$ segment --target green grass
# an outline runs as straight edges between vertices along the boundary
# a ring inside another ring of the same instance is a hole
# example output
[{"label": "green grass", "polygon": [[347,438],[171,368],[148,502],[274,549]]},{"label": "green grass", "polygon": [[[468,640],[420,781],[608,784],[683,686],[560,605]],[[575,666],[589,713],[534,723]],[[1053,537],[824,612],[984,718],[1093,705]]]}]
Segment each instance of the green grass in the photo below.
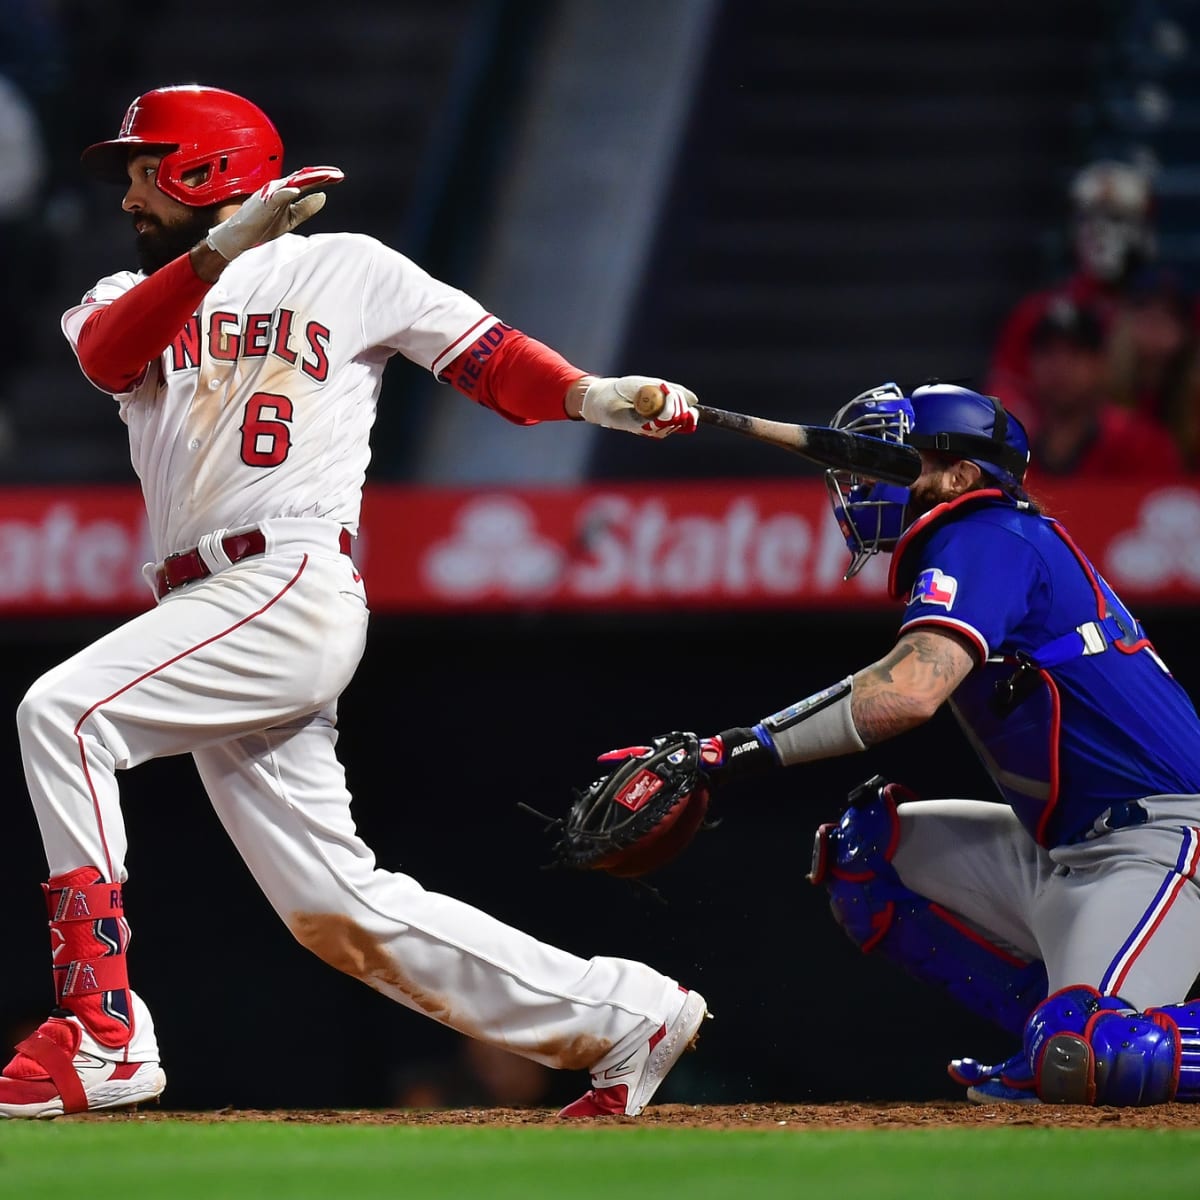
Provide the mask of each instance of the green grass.
[{"label": "green grass", "polygon": [[1032,1200],[1036,1197],[1137,1200],[1191,1195],[1200,1163],[1200,1131],[1016,1128],[850,1131],[676,1129],[326,1126],[255,1123],[0,1124],[0,1197],[24,1200],[143,1200],[239,1200],[266,1197],[324,1200],[467,1197],[506,1200],[557,1197],[585,1200],[756,1200],[770,1197],[811,1197],[815,1200],[961,1200]]}]

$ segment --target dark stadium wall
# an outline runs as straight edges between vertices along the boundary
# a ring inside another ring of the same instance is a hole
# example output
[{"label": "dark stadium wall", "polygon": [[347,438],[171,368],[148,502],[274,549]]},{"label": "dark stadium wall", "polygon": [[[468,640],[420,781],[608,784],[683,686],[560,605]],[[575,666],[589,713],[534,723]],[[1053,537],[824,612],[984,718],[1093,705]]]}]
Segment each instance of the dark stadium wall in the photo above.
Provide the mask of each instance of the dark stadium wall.
[{"label": "dark stadium wall", "polygon": [[[824,894],[805,883],[814,826],[836,817],[848,788],[878,770],[925,795],[990,795],[986,781],[948,716],[866,755],[799,768],[726,790],[714,803],[720,827],[702,834],[684,857],[652,880],[660,895],[604,877],[544,871],[549,839],[517,801],[554,813],[565,809],[572,786],[593,778],[595,753],[676,727],[708,732],[757,718],[869,661],[889,645],[893,627],[878,618],[776,615],[717,619],[529,616],[500,620],[376,620],[367,657],[343,701],[341,745],[360,829],[386,868],[400,870],[580,955],[611,954],[642,959],[705,992],[716,1018],[660,1095],[662,1100],[711,1101],[938,1098],[956,1095],[943,1066],[953,1055],[1006,1056],[1013,1049],[1002,1034],[853,947],[829,917]],[[462,1040],[321,964],[290,939],[222,834],[187,758],[144,764],[121,779],[130,844],[127,910],[134,932],[130,961],[135,984],[153,1007],[168,1076],[167,1107],[373,1106],[394,1104],[403,1082],[454,1059]],[[52,1002],[41,891],[46,865],[23,785],[14,725],[5,734],[8,828],[1,890],[6,936],[0,1033],[10,1044],[39,1022]],[[31,680],[102,632],[105,625],[5,625],[2,706],[11,714]],[[1149,614],[1149,632],[1186,687],[1200,693],[1200,658],[1191,611]],[[555,1075],[542,1102],[571,1099],[582,1080]]]}]

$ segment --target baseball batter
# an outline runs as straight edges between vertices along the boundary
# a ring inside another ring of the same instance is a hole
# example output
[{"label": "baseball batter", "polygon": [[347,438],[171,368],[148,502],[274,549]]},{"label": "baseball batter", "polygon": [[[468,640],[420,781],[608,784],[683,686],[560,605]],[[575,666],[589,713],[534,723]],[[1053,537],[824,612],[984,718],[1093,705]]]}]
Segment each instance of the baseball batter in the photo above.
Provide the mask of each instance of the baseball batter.
[{"label": "baseball batter", "polygon": [[[1183,1003],[1200,967],[1200,719],[1141,626],[1061,525],[1043,513],[1022,487],[1029,452],[1025,432],[996,399],[940,383],[905,394],[891,383],[859,396],[837,414],[834,426],[911,445],[922,451],[923,473],[910,489],[828,472],[834,511],[854,557],[847,578],[878,551],[891,551],[890,592],[906,605],[898,642],[882,660],[748,728],[730,729],[700,744],[700,767],[715,781],[858,751],[918,726],[947,701],[1007,804],[961,799],[924,801],[876,776],[856,789],[841,822],[818,830],[811,879],[829,888],[834,916],[863,951],[876,951],[1023,1039],[1020,1051],[997,1067],[956,1059],[950,1072],[974,1098],[1127,1105],[1200,1098],[1200,1002]],[[648,753],[643,746],[603,755],[608,762]]]},{"label": "baseball batter", "polygon": [[[315,166],[284,174],[281,138],[263,111],[239,96],[208,87],[179,86],[147,92],[130,105],[117,138],[87,148],[82,163],[93,175],[122,184],[142,269],[107,276],[63,315],[62,328],[88,380],[113,396],[128,431],[158,560],[144,571],[159,604],[51,671],[32,686],[17,713],[23,762],[48,861],[47,900],[57,1007],[0,1075],[0,1115],[33,1117],[125,1105],[159,1096],[165,1084],[150,1008],[128,982],[129,932],[122,901],[127,844],[115,773],[160,756],[191,752],[218,817],[276,911],[297,939],[326,961],[402,1004],[457,1030],[553,1067],[591,1070],[594,1087],[562,1115],[637,1114],[695,1034],[706,1012],[704,999],[641,963],[614,958],[578,959],[377,865],[356,833],[336,744],[336,705],[364,650],[368,614],[363,580],[352,559],[371,427],[384,366],[397,352],[518,424],[572,418],[655,437],[696,428],[693,394],[656,379],[591,377],[380,242],[348,233],[300,237],[293,231],[320,209],[339,170]],[[636,418],[631,399],[648,382],[660,387],[668,402],[655,422]]]}]

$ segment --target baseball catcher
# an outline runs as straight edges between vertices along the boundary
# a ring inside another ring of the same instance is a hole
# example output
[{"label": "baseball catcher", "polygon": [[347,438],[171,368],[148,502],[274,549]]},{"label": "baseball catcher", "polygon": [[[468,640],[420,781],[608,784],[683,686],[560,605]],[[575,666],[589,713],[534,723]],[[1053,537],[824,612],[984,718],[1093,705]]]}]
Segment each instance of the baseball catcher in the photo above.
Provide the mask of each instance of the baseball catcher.
[{"label": "baseball catcher", "polygon": [[[912,445],[921,452],[923,472],[910,489],[830,470],[827,475],[833,510],[852,555],[847,579],[878,552],[891,553],[889,594],[905,608],[897,643],[884,658],[756,722],[699,741],[696,769],[712,783],[864,750],[918,726],[947,702],[1006,803],[968,799],[920,800],[904,787],[875,776],[854,789],[840,821],[817,830],[810,881],[828,889],[834,917],[858,946],[908,970],[1009,1031],[1019,1046],[1007,1062],[990,1066],[965,1057],[949,1064],[970,1099],[1129,1105],[1200,1099],[1200,1003],[1182,1001],[1200,969],[1200,723],[1192,703],[1155,650],[1140,623],[1059,522],[1044,513],[1022,487],[1029,448],[1023,427],[995,399],[958,386],[930,384],[907,394],[891,383],[859,395],[836,414],[834,426]],[[657,743],[608,753],[603,759],[652,768],[664,748]],[[618,865],[656,860],[652,843],[643,851],[636,838],[615,852]],[[699,795],[703,784],[676,779],[676,790]]]}]

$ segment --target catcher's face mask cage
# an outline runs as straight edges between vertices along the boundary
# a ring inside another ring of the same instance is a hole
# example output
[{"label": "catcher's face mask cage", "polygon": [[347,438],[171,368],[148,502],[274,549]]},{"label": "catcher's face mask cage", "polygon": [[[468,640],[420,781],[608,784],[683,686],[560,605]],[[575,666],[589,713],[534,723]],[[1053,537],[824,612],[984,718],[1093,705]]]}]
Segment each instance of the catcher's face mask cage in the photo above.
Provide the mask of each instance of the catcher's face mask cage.
[{"label": "catcher's face mask cage", "polygon": [[[846,470],[830,469],[824,474],[834,513],[852,557],[845,579],[854,577],[874,554],[893,549],[905,528],[910,489],[894,484],[882,483]],[[830,426],[897,443],[903,443],[914,424],[913,407],[896,383],[889,383],[860,394],[838,411]]]}]

